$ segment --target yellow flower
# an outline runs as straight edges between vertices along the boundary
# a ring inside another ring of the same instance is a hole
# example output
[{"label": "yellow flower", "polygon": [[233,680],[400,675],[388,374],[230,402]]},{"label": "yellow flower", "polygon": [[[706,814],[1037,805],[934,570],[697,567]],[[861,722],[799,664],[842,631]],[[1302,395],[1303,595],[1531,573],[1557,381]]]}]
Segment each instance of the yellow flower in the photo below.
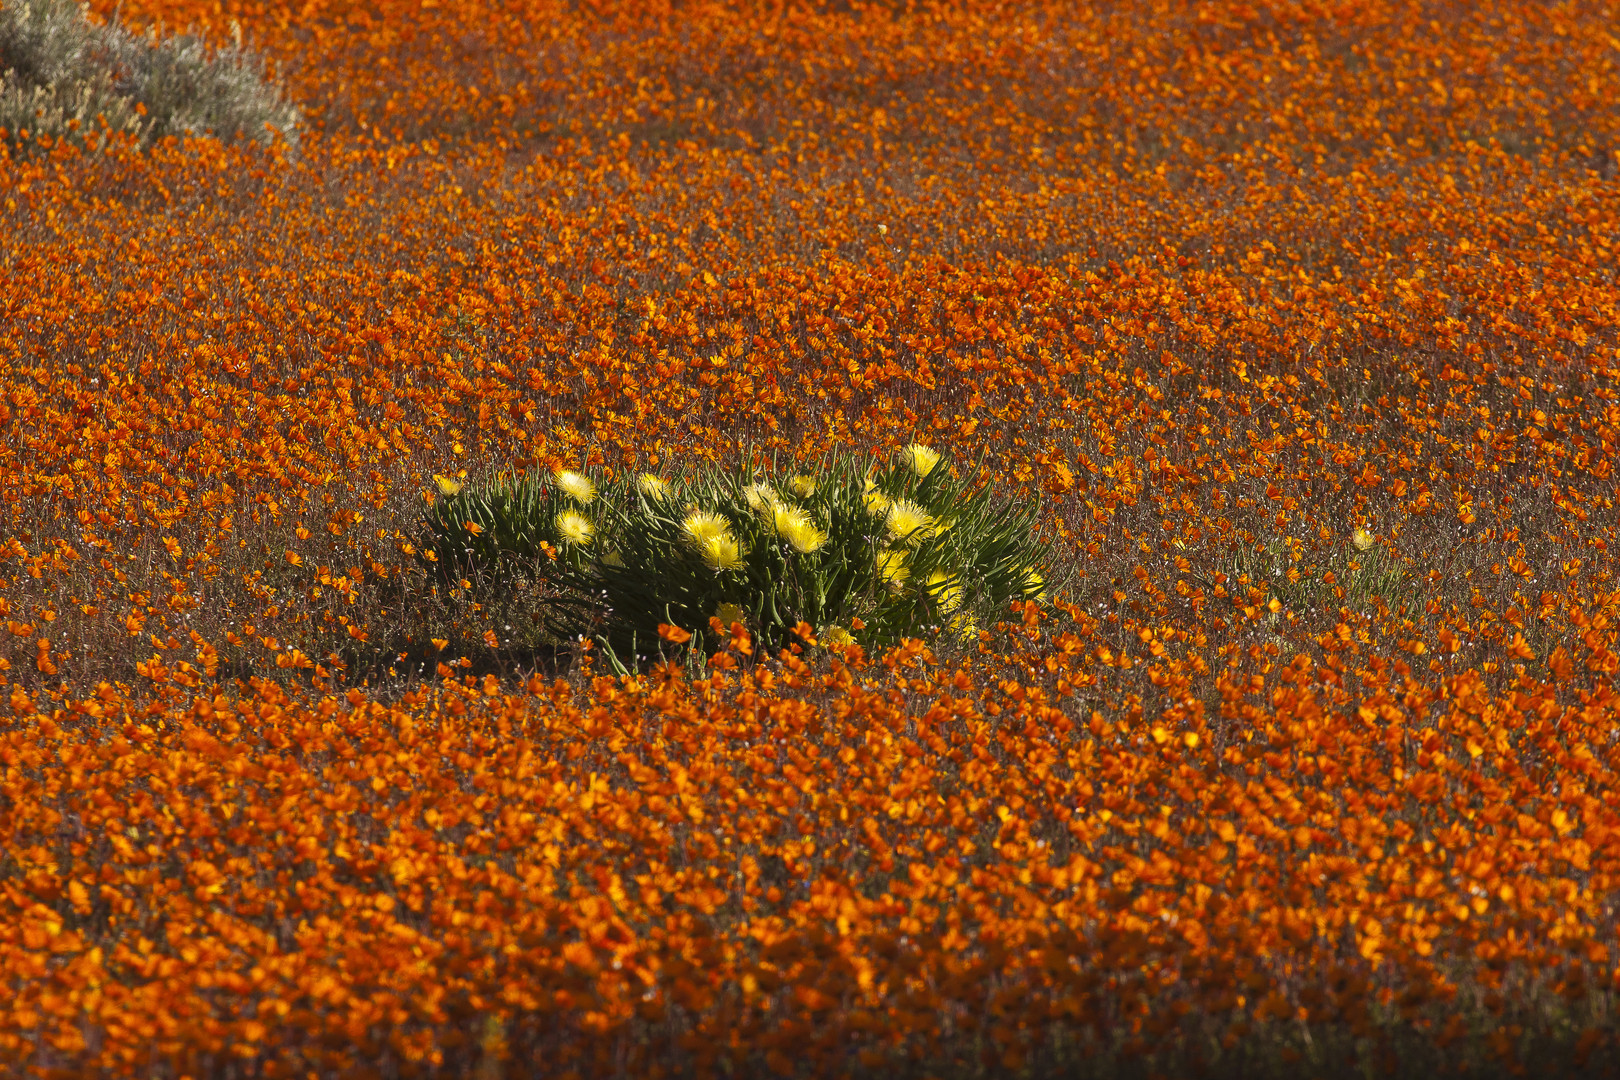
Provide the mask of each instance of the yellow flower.
[{"label": "yellow flower", "polygon": [[799,498],[811,498],[817,490],[817,483],[814,477],[806,475],[795,475],[789,479],[789,487]]},{"label": "yellow flower", "polygon": [[761,482],[750,485],[743,490],[743,494],[750,507],[757,512],[762,513],[768,512],[778,501],[778,496],[772,487],[767,483]]},{"label": "yellow flower", "polygon": [[920,478],[926,478],[939,461],[940,457],[938,453],[925,445],[918,443],[913,443],[905,448],[902,452],[914,473]]},{"label": "yellow flower", "polygon": [[933,535],[937,532],[935,520],[919,506],[909,500],[896,500],[888,507],[886,517],[887,527],[892,539],[912,546]]},{"label": "yellow flower", "polygon": [[953,617],[947,627],[948,631],[954,635],[962,642],[969,642],[977,638],[979,631],[976,623],[970,615],[965,612],[960,612]]},{"label": "yellow flower", "polygon": [[794,549],[802,553],[809,553],[821,548],[828,538],[827,534],[816,527],[802,509],[778,503],[772,507],[773,525],[777,535],[788,542]]},{"label": "yellow flower", "polygon": [[742,607],[736,603],[728,602],[720,603],[712,614],[718,619],[723,626],[728,628],[734,623],[746,622],[746,616]]},{"label": "yellow flower", "polygon": [[728,533],[709,537],[700,544],[700,553],[706,564],[716,571],[736,570],[744,566],[742,558],[744,552],[736,538]]},{"label": "yellow flower", "polygon": [[871,478],[866,477],[863,502],[867,511],[875,515],[881,515],[887,512],[891,504],[889,498],[879,489]]},{"label": "yellow flower", "polygon": [[650,499],[661,500],[668,495],[668,485],[659,477],[650,473],[642,473],[638,479],[638,489],[642,495]]},{"label": "yellow flower", "polygon": [[1021,591],[1024,595],[1038,599],[1045,599],[1046,593],[1043,576],[1032,567],[1024,567],[1020,569],[1021,585]]},{"label": "yellow flower", "polygon": [[560,538],[566,543],[583,546],[591,542],[594,530],[592,523],[585,515],[573,510],[564,510],[557,515],[556,524]]},{"label": "yellow flower", "polygon": [[571,499],[582,505],[590,503],[597,494],[594,484],[582,474],[571,470],[557,470],[554,474],[554,478],[560,490]]},{"label": "yellow flower", "polygon": [[818,636],[821,644],[833,646],[854,644],[854,639],[846,629],[836,625],[832,625],[823,629]]},{"label": "yellow flower", "polygon": [[710,540],[730,535],[730,523],[722,516],[712,512],[692,510],[684,520],[682,528],[688,540],[700,549]]},{"label": "yellow flower", "polygon": [[434,474],[433,477],[439,493],[444,496],[452,496],[462,491],[463,485],[460,481],[450,477]]},{"label": "yellow flower", "polygon": [[876,567],[879,578],[893,592],[897,592],[902,583],[909,577],[909,568],[906,563],[906,552],[899,550],[885,550],[878,553],[876,561]]},{"label": "yellow flower", "polygon": [[926,594],[941,613],[951,613],[961,606],[963,598],[963,590],[957,578],[940,570],[935,570],[928,578],[925,587]]},{"label": "yellow flower", "polygon": [[1358,551],[1365,551],[1369,549],[1374,545],[1375,541],[1374,537],[1363,528],[1357,528],[1352,537],[1352,543]]}]

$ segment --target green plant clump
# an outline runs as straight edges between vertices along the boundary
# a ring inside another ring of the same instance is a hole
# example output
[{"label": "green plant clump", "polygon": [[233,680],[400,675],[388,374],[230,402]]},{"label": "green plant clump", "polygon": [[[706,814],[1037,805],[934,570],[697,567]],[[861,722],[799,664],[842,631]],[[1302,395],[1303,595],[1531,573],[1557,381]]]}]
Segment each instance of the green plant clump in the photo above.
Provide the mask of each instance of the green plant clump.
[{"label": "green plant clump", "polygon": [[18,148],[51,144],[58,139],[95,147],[113,133],[126,133],[143,146],[172,134],[212,134],[223,139],[244,136],[267,145],[278,135],[295,148],[300,113],[266,77],[263,62],[242,46],[239,35],[232,46],[215,49],[191,34],[161,39],[156,33],[134,34],[115,21],[99,27],[88,22],[87,9],[68,0],[5,0],[0,7],[0,140]]},{"label": "green plant clump", "polygon": [[440,496],[426,516],[421,555],[451,582],[472,581],[475,593],[528,586],[544,590],[546,630],[560,639],[594,638],[621,656],[642,658],[661,648],[660,624],[708,634],[739,622],[771,648],[786,644],[802,621],[825,643],[888,644],[937,629],[961,641],[977,641],[982,623],[1004,615],[1011,600],[1044,597],[1048,544],[1035,534],[1036,507],[995,499],[989,487],[970,489],[933,450],[914,444],[892,462],[869,471],[853,458],[836,455],[811,474],[705,474],[681,482],[647,474],[609,478],[565,470],[542,476],[512,474],[466,489],[441,476]]},{"label": "green plant clump", "polygon": [[1280,538],[1260,549],[1240,547],[1224,567],[1225,578],[1260,588],[1286,608],[1297,612],[1342,606],[1358,611],[1381,597],[1387,605],[1396,606],[1408,598],[1414,584],[1404,565],[1387,545],[1360,528],[1348,540],[1333,544],[1314,560],[1306,560],[1301,549]]}]

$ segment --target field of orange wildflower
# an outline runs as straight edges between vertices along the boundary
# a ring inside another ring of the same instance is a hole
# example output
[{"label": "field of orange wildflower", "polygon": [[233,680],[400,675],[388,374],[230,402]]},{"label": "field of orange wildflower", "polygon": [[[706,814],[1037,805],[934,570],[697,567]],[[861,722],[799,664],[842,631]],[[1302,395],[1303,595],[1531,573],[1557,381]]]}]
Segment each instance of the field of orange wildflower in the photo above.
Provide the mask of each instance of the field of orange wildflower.
[{"label": "field of orange wildflower", "polygon": [[[149,148],[0,141],[0,813],[0,1074],[20,1077],[1353,1076],[1607,1072],[1620,1066],[1620,724],[1615,456],[1620,453],[1620,23],[1597,2],[1023,3],[124,0],[125,22],[241,35],[270,59],[304,118],[296,147],[170,137]],[[821,642],[769,650],[739,621],[708,655],[616,673],[598,649],[535,635],[529,608],[423,572],[418,527],[440,490],[514,470],[681,474],[849,452],[879,460],[921,441],[966,479],[1033,507],[1056,552],[1048,600],[1019,602],[977,639],[927,635],[891,649]]]}]

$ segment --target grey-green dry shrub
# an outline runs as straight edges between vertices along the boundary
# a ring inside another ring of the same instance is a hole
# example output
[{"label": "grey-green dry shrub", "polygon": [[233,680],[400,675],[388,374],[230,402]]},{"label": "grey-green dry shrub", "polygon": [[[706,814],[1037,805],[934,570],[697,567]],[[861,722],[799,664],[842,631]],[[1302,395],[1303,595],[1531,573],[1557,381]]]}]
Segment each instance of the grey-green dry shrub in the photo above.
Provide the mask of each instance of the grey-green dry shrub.
[{"label": "grey-green dry shrub", "polygon": [[1049,547],[1035,530],[1036,507],[997,498],[988,487],[972,489],[929,449],[915,444],[894,461],[870,471],[853,457],[833,456],[811,472],[796,474],[706,472],[688,480],[619,476],[610,480],[569,471],[547,475],[513,474],[463,489],[440,477],[441,496],[426,516],[421,539],[423,555],[453,588],[465,581],[484,599],[525,586],[543,594],[544,629],[557,640],[596,638],[624,658],[648,656],[661,648],[660,623],[703,634],[715,617],[725,626],[739,620],[770,648],[786,644],[800,621],[811,625],[824,641],[883,645],[938,629],[961,641],[977,641],[980,626],[1003,616],[1012,600],[1044,595]]},{"label": "grey-green dry shrub", "polygon": [[219,49],[190,34],[165,38],[152,31],[136,35],[115,21],[99,27],[89,23],[86,7],[64,0],[4,0],[0,5],[0,137],[15,147],[36,146],[42,136],[98,147],[109,135],[123,132],[144,145],[172,134],[212,134],[223,139],[246,137],[268,146],[278,134],[294,147],[300,112],[268,78],[263,61],[237,41]]}]

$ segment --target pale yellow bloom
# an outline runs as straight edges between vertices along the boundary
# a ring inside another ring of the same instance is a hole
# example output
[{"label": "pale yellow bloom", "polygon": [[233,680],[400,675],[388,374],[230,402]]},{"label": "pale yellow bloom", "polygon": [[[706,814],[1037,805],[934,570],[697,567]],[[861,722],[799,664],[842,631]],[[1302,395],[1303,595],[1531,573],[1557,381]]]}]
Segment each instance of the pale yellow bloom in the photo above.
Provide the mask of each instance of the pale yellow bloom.
[{"label": "pale yellow bloom", "polygon": [[743,550],[735,537],[727,533],[722,535],[712,536],[702,542],[699,547],[700,553],[706,564],[716,571],[736,570],[743,566]]},{"label": "pale yellow bloom", "polygon": [[557,515],[556,521],[559,537],[566,543],[583,546],[590,543],[595,530],[589,518],[575,510],[564,510]]},{"label": "pale yellow bloom", "polygon": [[846,629],[836,625],[832,625],[823,629],[819,636],[819,641],[824,645],[846,645],[854,643],[854,639]]},{"label": "pale yellow bloom", "polygon": [[817,482],[813,476],[803,475],[795,475],[789,481],[789,487],[799,498],[811,498],[817,490]]},{"label": "pale yellow bloom", "polygon": [[1032,567],[1024,567],[1020,569],[1021,583],[1021,590],[1024,595],[1043,600],[1046,596],[1043,576]]},{"label": "pale yellow bloom", "polygon": [[597,493],[595,486],[587,477],[578,472],[570,470],[557,470],[554,474],[554,478],[560,490],[571,499],[582,505],[589,504],[595,497]]},{"label": "pale yellow bloom", "polygon": [[742,491],[745,499],[753,510],[760,513],[765,513],[780,500],[778,495],[769,484],[761,482],[750,485]]},{"label": "pale yellow bloom", "polygon": [[925,587],[926,594],[941,613],[951,613],[961,606],[963,599],[963,590],[956,576],[947,574],[941,570],[935,570],[928,578]]},{"label": "pale yellow bloom", "polygon": [[970,642],[978,637],[979,630],[976,623],[968,613],[960,612],[953,617],[947,627],[948,631],[954,635],[962,642]]},{"label": "pale yellow bloom", "polygon": [[936,521],[919,506],[909,500],[901,499],[893,502],[887,509],[886,522],[889,533],[894,540],[912,546],[937,533]]},{"label": "pale yellow bloom", "polygon": [[876,567],[879,579],[893,591],[897,591],[901,585],[909,576],[909,568],[906,562],[906,553],[902,550],[885,550],[878,553],[876,561]]},{"label": "pale yellow bloom", "polygon": [[914,473],[920,478],[926,478],[940,460],[940,454],[928,447],[919,443],[913,443],[905,448],[902,452]]},{"label": "pale yellow bloom", "polygon": [[439,493],[444,496],[453,496],[462,490],[463,485],[460,481],[450,477],[434,474],[433,477]]},{"label": "pale yellow bloom", "polygon": [[706,511],[692,510],[684,520],[682,528],[688,540],[701,549],[710,539],[730,535],[730,523],[721,515]]},{"label": "pale yellow bloom", "polygon": [[773,526],[777,535],[788,542],[794,549],[802,553],[813,552],[823,546],[828,538],[827,534],[816,527],[802,509],[778,503],[772,507]]},{"label": "pale yellow bloom", "polygon": [[1374,537],[1364,529],[1358,527],[1355,531],[1352,537],[1352,543],[1358,551],[1365,551],[1369,549],[1374,545],[1375,541]]},{"label": "pale yellow bloom", "polygon": [[713,613],[714,617],[718,619],[723,626],[728,628],[734,623],[746,622],[746,616],[743,608],[738,604],[731,602],[724,602],[719,604]]},{"label": "pale yellow bloom", "polygon": [[648,473],[642,473],[638,479],[638,489],[642,495],[650,499],[661,500],[668,495],[668,487],[666,482],[654,474]]},{"label": "pale yellow bloom", "polygon": [[881,515],[887,512],[891,504],[889,498],[882,491],[878,489],[875,482],[871,477],[866,477],[863,497],[863,502],[867,511],[875,515]]}]

